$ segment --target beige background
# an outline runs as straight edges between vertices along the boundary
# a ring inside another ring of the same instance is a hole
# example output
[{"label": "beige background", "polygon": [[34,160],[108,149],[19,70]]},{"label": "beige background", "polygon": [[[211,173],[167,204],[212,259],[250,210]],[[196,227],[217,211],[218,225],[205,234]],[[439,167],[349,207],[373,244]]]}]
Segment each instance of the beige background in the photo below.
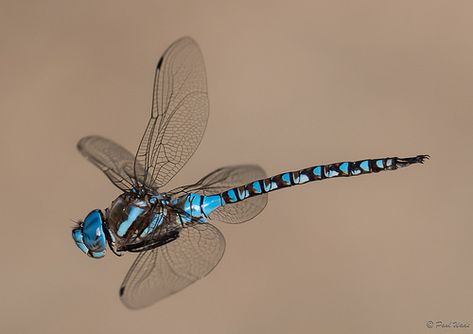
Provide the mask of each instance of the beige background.
[{"label": "beige background", "polygon": [[[473,6],[470,1],[428,1],[289,1],[281,2],[233,1],[1,1],[0,6],[0,76],[1,224],[0,333],[473,333],[473,215],[471,201],[473,197],[472,113],[473,101]],[[211,275],[176,295],[142,311],[129,311],[118,300],[118,288],[134,256],[93,261],[79,252],[70,237],[72,220],[80,220],[93,208],[106,208],[119,193],[108,180],[76,151],[75,144],[83,135],[98,134],[115,139],[134,152],[149,115],[154,65],[169,43],[184,35],[192,35],[202,47],[207,67],[211,112],[206,134],[196,155],[172,182],[171,187],[193,181],[219,166],[242,163],[258,163],[271,174],[321,163],[399,155],[432,154],[428,164],[395,172],[350,179],[337,179],[273,193],[265,211],[251,222],[237,226],[220,226],[227,239],[227,254]],[[426,321],[463,321],[471,324],[469,329],[427,329]]]}]

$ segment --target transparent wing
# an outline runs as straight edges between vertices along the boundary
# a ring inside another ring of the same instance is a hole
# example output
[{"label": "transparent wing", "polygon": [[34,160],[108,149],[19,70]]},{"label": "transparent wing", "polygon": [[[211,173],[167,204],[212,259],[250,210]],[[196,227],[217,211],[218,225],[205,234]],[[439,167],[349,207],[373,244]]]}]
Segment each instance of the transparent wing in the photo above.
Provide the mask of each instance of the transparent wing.
[{"label": "transparent wing", "polygon": [[[220,168],[209,174],[194,184],[180,187],[173,190],[170,193],[177,197],[190,193],[197,193],[203,195],[211,195],[221,193],[231,188],[244,185],[256,180],[262,179],[266,178],[266,174],[260,166],[254,165],[239,165]],[[243,223],[257,216],[266,206],[268,199],[267,193],[262,195],[250,198],[234,204],[228,204],[215,210],[210,216],[211,220],[216,220],[227,223]]]},{"label": "transparent wing", "polygon": [[[178,171],[182,168],[198,147],[202,138],[207,124],[209,108],[204,60],[200,50],[196,42],[187,36],[173,43],[165,52],[158,63],[155,74],[152,108],[152,114],[138,149],[135,160],[135,173],[138,179],[143,178],[145,187],[154,188],[159,188],[167,184]],[[140,165],[144,166],[144,171],[141,170]]]},{"label": "transparent wing", "polygon": [[78,142],[77,147],[81,154],[104,172],[114,185],[123,191],[128,191],[134,186],[138,186],[138,182],[134,178],[134,169],[139,169],[143,174],[143,167],[139,164],[134,164],[134,156],[128,151],[120,145],[108,139],[98,136],[89,136],[83,138]]},{"label": "transparent wing", "polygon": [[211,224],[196,224],[183,227],[177,239],[157,248],[140,253],[131,267],[124,280],[120,289],[120,296],[122,301],[127,307],[135,309],[148,306],[168,296],[181,290],[211,272],[223,256],[225,248],[225,239],[219,230]]}]

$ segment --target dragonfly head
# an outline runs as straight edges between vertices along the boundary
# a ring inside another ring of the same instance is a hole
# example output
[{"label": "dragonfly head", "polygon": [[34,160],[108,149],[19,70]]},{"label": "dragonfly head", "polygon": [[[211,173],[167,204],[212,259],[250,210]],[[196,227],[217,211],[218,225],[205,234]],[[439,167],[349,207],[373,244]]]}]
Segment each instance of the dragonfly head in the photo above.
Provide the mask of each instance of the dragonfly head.
[{"label": "dragonfly head", "polygon": [[104,230],[104,220],[102,212],[98,209],[97,209],[90,212],[84,220],[78,224],[80,225],[73,229],[72,236],[78,248],[92,258],[101,258],[105,256],[107,240]]}]

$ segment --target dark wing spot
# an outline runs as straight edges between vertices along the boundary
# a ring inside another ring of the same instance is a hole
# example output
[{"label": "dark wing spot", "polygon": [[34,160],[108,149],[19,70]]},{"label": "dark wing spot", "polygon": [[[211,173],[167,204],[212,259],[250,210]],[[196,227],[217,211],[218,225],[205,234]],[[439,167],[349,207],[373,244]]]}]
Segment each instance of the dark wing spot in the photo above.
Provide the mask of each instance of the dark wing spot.
[{"label": "dark wing spot", "polygon": [[162,56],[159,60],[157,65],[157,69],[161,69],[163,62],[164,56]]}]

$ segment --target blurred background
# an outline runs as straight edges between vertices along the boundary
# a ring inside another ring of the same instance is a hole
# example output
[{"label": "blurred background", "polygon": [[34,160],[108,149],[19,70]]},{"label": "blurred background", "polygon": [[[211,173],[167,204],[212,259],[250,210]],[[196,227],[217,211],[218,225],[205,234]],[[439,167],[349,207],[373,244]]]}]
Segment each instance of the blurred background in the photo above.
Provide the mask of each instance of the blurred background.
[{"label": "blurred background", "polygon": [[[452,333],[455,329],[426,328],[427,321],[455,321],[471,324],[460,332],[473,332],[473,211],[473,157],[471,153],[473,116],[473,4],[469,1],[209,1],[4,1],[0,1],[0,181],[1,225],[0,332],[5,333],[395,333]],[[258,163],[270,174],[338,161],[429,153],[433,157],[424,165],[382,174],[321,182],[272,193],[265,211],[248,224],[219,226],[227,238],[227,251],[220,265],[207,277],[166,300],[140,311],[128,311],[118,299],[118,288],[134,258],[133,254],[118,258],[110,254],[98,262],[84,256],[71,240],[71,226],[94,208],[106,208],[119,193],[106,177],[77,152],[75,146],[80,137],[94,133],[113,139],[134,153],[149,117],[154,70],[157,60],[170,43],[183,35],[191,35],[200,45],[206,62],[210,103],[210,118],[203,141],[193,158],[171,183],[172,187],[192,182],[222,165]]]}]

